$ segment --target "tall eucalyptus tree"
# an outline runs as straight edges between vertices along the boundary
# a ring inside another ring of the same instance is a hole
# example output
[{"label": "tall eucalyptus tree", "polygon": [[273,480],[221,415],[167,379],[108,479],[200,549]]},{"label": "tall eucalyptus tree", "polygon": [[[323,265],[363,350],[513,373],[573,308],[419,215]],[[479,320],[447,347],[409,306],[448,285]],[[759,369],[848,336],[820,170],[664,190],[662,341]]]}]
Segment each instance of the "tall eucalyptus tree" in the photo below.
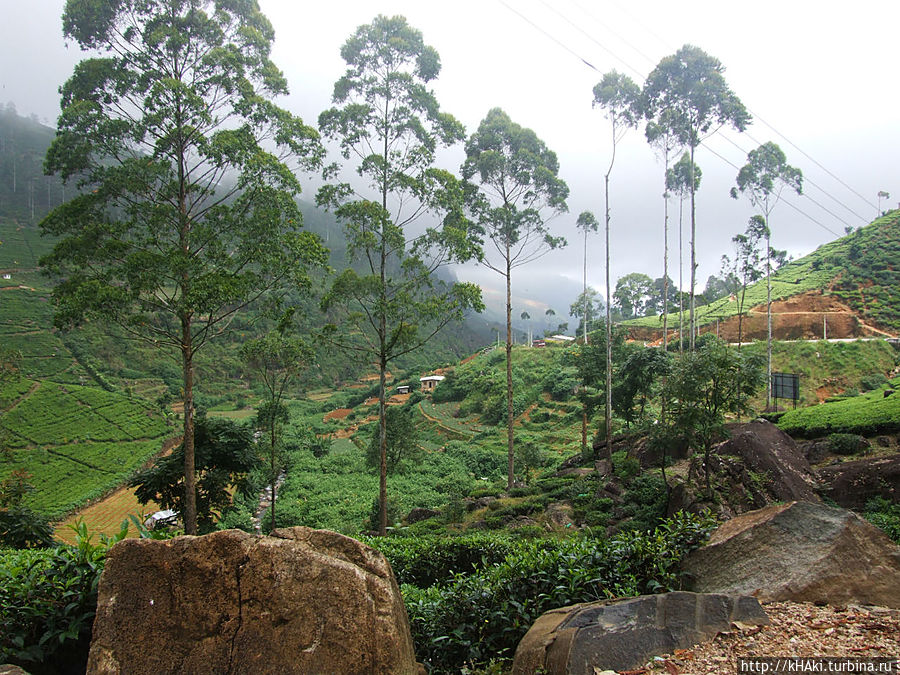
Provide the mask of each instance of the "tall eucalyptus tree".
[{"label": "tall eucalyptus tree", "polygon": [[[387,482],[386,375],[390,362],[422,346],[448,323],[462,319],[465,309],[482,309],[480,289],[471,283],[441,283],[432,273],[441,265],[466,260],[481,253],[463,211],[463,188],[452,174],[436,167],[435,151],[462,141],[465,129],[454,117],[441,111],[434,93],[427,85],[439,75],[441,65],[437,51],[424,43],[421,32],[408,25],[406,18],[378,16],[370,23],[359,27],[340,49],[348,70],[334,85],[333,107],[320,114],[319,124],[324,137],[338,142],[343,160],[354,160],[358,179],[351,183],[338,180],[339,168],[333,164],[325,173],[333,181],[319,189],[317,202],[332,209],[345,228],[349,254],[358,269],[351,267],[336,277],[321,303],[332,319],[325,329],[325,338],[343,350],[360,354],[376,363],[379,373],[379,434],[380,438],[379,533],[384,534],[387,523]],[[352,328],[338,330],[338,324]]]},{"label": "tall eucalyptus tree", "polygon": [[576,227],[582,231],[584,239],[583,250],[583,289],[582,293],[583,305],[583,338],[584,344],[589,344],[589,325],[592,306],[587,291],[587,266],[588,234],[591,232],[597,232],[599,228],[599,224],[593,213],[589,211],[583,211],[578,217],[576,223]]},{"label": "tall eucalyptus tree", "polygon": [[610,248],[609,244],[610,222],[609,185],[611,173],[615,162],[617,145],[629,128],[635,128],[641,116],[641,92],[638,86],[627,76],[613,70],[605,74],[600,81],[593,89],[593,105],[603,108],[611,125],[612,150],[609,166],[604,178],[605,212],[606,286],[606,332],[605,435],[607,455],[611,458],[612,380],[612,350],[611,317],[612,294],[610,279]]},{"label": "tall eucalyptus tree", "polygon": [[663,321],[663,346],[666,351],[668,347],[668,310],[669,287],[668,256],[669,208],[670,190],[668,181],[672,156],[682,145],[679,139],[679,132],[672,114],[667,110],[661,110],[656,119],[649,119],[644,131],[648,142],[662,157],[664,169],[663,176],[664,226],[663,230],[664,256],[664,268],[662,293],[663,297],[662,309]]},{"label": "tall eucalyptus tree", "polygon": [[306,264],[324,264],[326,253],[312,234],[298,232],[302,217],[294,200],[301,188],[287,161],[295,158],[305,170],[319,166],[323,154],[317,133],[295,116],[273,104],[269,98],[288,93],[285,78],[269,58],[275,31],[254,0],[227,2],[208,0],[119,0],[112,2],[67,1],[62,18],[64,36],[94,55],[82,60],[62,88],[57,136],[47,152],[46,169],[78,184],[79,194],[52,211],[41,224],[45,232],[60,239],[41,265],[60,280],[54,291],[57,324],[63,326],[94,318],[116,322],[129,334],[178,354],[183,376],[184,524],[188,535],[198,531],[194,450],[194,359],[201,347],[224,330],[235,313],[278,283],[301,280]]},{"label": "tall eucalyptus tree", "polygon": [[770,243],[771,235],[770,214],[780,200],[785,188],[789,188],[798,194],[802,194],[802,171],[787,164],[785,154],[775,142],[766,142],[748,153],[747,162],[740,170],[736,178],[736,187],[731,188],[730,195],[737,200],[740,193],[745,195],[763,218],[762,231],[766,244],[767,321],[767,409],[770,405],[772,396],[772,346],[771,275],[773,254]]},{"label": "tall eucalyptus tree", "polygon": [[536,260],[551,250],[566,245],[565,239],[553,235],[548,226],[548,219],[567,210],[568,185],[558,177],[558,158],[532,131],[517,124],[500,108],[491,109],[466,144],[466,156],[461,173],[468,183],[468,199],[470,212],[483,233],[492,243],[496,257],[485,256],[483,263],[504,278],[506,286],[506,327],[508,489],[512,489],[514,482],[514,416],[512,370],[511,279],[513,270]]},{"label": "tall eucalyptus tree", "polygon": [[[693,45],[685,45],[673,55],[663,58],[647,78],[644,89],[644,102],[646,115],[654,119],[667,110],[671,123],[678,130],[680,142],[689,148],[691,171],[695,166],[695,151],[702,141],[727,124],[741,132],[751,123],[751,116],[738,98],[727,85],[723,74],[724,68],[718,60]],[[690,179],[691,213],[691,237],[690,348],[694,348],[696,265],[696,210],[694,181]]]},{"label": "tall eucalyptus tree", "polygon": [[692,184],[695,193],[699,188],[702,177],[702,172],[700,168],[692,163],[688,153],[684,152],[681,157],[666,174],[666,191],[679,197],[679,313],[679,352],[683,352],[684,306],[683,253],[683,206],[685,198],[690,197]]}]

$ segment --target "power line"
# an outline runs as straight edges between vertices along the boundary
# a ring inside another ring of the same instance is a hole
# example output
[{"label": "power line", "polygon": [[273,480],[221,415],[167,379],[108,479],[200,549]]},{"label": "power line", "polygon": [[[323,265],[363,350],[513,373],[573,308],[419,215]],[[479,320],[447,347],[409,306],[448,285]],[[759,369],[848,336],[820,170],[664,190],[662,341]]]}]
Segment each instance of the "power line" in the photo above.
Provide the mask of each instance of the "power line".
[{"label": "power line", "polygon": [[[599,69],[573,49],[503,0],[497,1],[547,38],[562,48],[591,69],[599,73]],[[544,0],[539,0],[565,21],[592,41],[641,78],[641,72],[616,54],[552,6],[548,5]],[[771,129],[842,185],[871,205],[867,200],[802,150],[762,118],[754,116]],[[615,36],[650,62],[652,60],[600,21],[591,13],[586,11],[573,0],[574,4],[586,14],[605,27]],[[817,188],[855,216],[865,221],[865,219],[829,192],[807,178],[807,182]],[[825,230],[837,237],[841,236],[790,202],[786,202],[794,209]],[[837,220],[849,226],[849,223],[804,192],[803,196]],[[739,167],[714,150],[706,142],[700,143],[714,155],[739,171]],[[724,134],[726,140],[746,154],[747,152]]]},{"label": "power line", "polygon": [[[803,176],[803,182],[814,187],[827,196],[854,216],[864,222],[868,222],[866,218],[855,211],[828,191],[820,186],[808,176]],[[730,143],[735,147],[749,155],[745,150],[726,134],[721,135],[726,141]],[[762,145],[762,143],[756,139],[749,133],[743,132],[750,140],[758,145]],[[851,225],[839,217],[834,216],[846,225]]]},{"label": "power line", "polygon": [[577,53],[564,43],[552,35],[540,26],[512,7],[503,0],[498,0],[499,3],[505,7],[511,12],[515,14],[542,34],[593,70],[599,73],[602,72],[591,63]]},{"label": "power line", "polygon": [[[806,217],[820,227],[835,236],[840,237],[841,235],[808,214],[792,203],[786,200],[781,201]],[[739,167],[722,155],[717,152],[708,145],[704,144],[705,148],[720,159],[734,168],[739,171]],[[834,217],[849,226],[849,224],[844,221],[839,217],[816,201],[805,194],[800,195],[805,197]]]}]

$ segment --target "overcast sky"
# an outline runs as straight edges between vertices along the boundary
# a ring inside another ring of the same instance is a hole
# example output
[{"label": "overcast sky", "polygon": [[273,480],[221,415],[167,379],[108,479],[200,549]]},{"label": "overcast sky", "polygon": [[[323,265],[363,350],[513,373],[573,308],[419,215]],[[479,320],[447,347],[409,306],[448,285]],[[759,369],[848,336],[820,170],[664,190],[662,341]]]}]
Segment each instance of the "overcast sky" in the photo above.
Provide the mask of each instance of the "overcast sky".
[{"label": "overcast sky", "polygon": [[[738,169],[755,146],[773,139],[804,174],[807,197],[794,197],[778,207],[772,217],[773,245],[799,257],[844,233],[844,227],[865,224],[875,216],[878,190],[892,193],[882,208],[898,205],[900,190],[896,162],[900,145],[900,92],[896,78],[896,29],[900,22],[900,2],[862,0],[851,5],[803,0],[763,0],[739,6],[712,0],[648,1],[626,4],[624,0],[460,0],[452,4],[410,0],[304,3],[286,0],[259,0],[277,30],[273,59],[286,74],[292,94],[280,103],[314,125],[320,111],[329,106],[333,83],[345,71],[338,49],[358,25],[370,21],[376,13],[404,15],[439,52],[444,68],[433,86],[443,109],[457,116],[470,134],[490,108],[500,106],[519,124],[532,128],[559,157],[561,174],[570,186],[569,212],[552,223],[570,241],[567,249],[550,254],[512,279],[517,295],[537,297],[559,309],[581,290],[582,244],[573,224],[579,212],[590,209],[603,220],[603,177],[610,160],[609,126],[600,110],[591,110],[592,88],[606,70],[617,69],[641,83],[659,60],[689,42],[722,61],[727,81],[756,119],[746,134],[722,130],[696,151],[696,159],[704,174],[697,205],[700,288],[709,274],[719,273],[721,254],[730,251],[730,237],[743,230],[752,211],[746,200],[733,201],[728,194]],[[64,0],[0,1],[0,102],[14,101],[21,114],[33,114],[52,124],[58,112],[58,89],[80,56],[76,45],[64,45],[59,24]],[[658,278],[662,273],[662,166],[637,129],[620,144],[611,184],[612,230],[612,279],[637,270]],[[602,238],[594,235],[589,242],[588,282],[603,292]],[[677,202],[670,207],[671,275],[677,283]],[[443,156],[449,169],[459,167],[462,149]],[[483,271],[469,278],[484,280]]]}]

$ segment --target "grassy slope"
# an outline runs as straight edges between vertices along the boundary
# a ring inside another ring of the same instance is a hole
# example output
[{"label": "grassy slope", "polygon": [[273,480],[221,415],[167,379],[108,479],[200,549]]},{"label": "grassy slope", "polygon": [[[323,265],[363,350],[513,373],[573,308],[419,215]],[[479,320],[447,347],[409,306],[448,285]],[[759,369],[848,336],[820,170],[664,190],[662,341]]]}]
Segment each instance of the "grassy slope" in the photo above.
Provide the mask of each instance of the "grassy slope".
[{"label": "grassy slope", "polygon": [[[867,323],[893,333],[900,333],[900,210],[895,210],[848,235],[820,247],[811,254],[782,266],[772,277],[772,300],[779,300],[810,291],[819,291],[836,296],[850,307]],[[700,326],[737,314],[737,304],[723,298],[696,309]],[[762,280],[748,288],[745,303],[745,309],[766,303],[766,281]],[[662,326],[662,320],[654,315],[624,322],[622,324],[658,328]],[[677,325],[677,313],[669,314],[669,326]]]},{"label": "grassy slope", "polygon": [[47,515],[55,518],[118,485],[159,449],[169,430],[163,418],[145,402],[94,388],[23,379],[5,384],[0,390],[0,433],[6,439],[4,445],[7,450],[0,458],[0,480],[19,468],[31,474],[30,482],[36,489],[26,497],[26,504]]},{"label": "grassy slope", "polygon": [[778,426],[786,432],[794,436],[814,438],[833,433],[852,433],[869,436],[900,431],[900,391],[900,378],[895,378],[892,382],[868,393],[815,406],[788,411],[778,421]]}]

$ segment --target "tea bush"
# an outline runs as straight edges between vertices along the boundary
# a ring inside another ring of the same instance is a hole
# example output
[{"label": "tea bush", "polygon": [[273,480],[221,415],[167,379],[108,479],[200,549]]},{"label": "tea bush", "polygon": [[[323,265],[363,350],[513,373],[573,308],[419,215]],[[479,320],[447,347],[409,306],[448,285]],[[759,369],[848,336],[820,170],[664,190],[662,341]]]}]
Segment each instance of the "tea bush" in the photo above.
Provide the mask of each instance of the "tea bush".
[{"label": "tea bush", "polygon": [[677,588],[679,565],[685,554],[704,541],[716,523],[710,516],[678,513],[651,532],[623,532],[608,540],[585,537],[560,541],[525,539],[515,540],[514,548],[503,561],[468,575],[458,573],[448,581],[422,589],[409,585],[402,587],[418,657],[436,672],[458,672],[461,668],[483,665],[495,658],[510,658],[520,639],[540,615],[553,608],[612,597],[658,592]]}]

